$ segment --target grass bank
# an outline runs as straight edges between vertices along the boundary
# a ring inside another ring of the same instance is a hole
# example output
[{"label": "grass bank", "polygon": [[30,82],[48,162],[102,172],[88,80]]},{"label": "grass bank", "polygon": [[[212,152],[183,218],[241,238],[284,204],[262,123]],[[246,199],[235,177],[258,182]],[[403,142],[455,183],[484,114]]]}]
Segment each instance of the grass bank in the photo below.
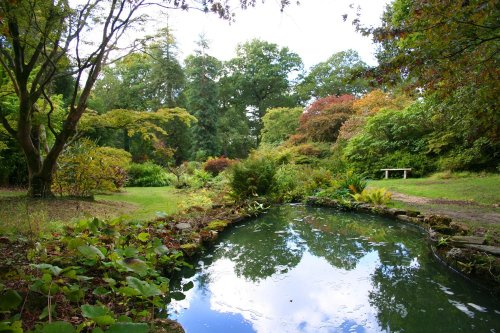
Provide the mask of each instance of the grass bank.
[{"label": "grass bank", "polygon": [[96,196],[95,200],[89,200],[70,198],[58,198],[47,200],[42,200],[27,198],[25,190],[13,189],[0,189],[0,234],[13,234],[17,233],[37,235],[44,232],[58,231],[62,226],[73,223],[78,220],[96,217],[103,219],[109,219],[121,217],[126,221],[137,220],[146,220],[155,218],[157,212],[163,212],[171,215],[179,210],[179,203],[189,197],[188,192],[170,187],[142,188],[132,187],[124,189],[121,193]]},{"label": "grass bank", "polygon": [[127,187],[123,192],[96,196],[96,200],[99,201],[125,202],[136,206],[135,210],[127,214],[127,219],[146,220],[155,218],[157,212],[162,212],[168,215],[177,212],[179,209],[179,204],[188,196],[188,191],[176,189],[172,187]]},{"label": "grass bank", "polygon": [[412,179],[394,179],[370,181],[368,186],[385,188],[394,193],[392,207],[417,210],[427,213],[451,216],[455,220],[467,223],[474,230],[486,229],[500,234],[500,191],[500,174],[468,174],[437,174],[428,178]]},{"label": "grass bank", "polygon": [[466,176],[443,174],[437,174],[428,178],[375,180],[369,182],[369,186],[380,187],[384,187],[391,191],[403,193],[409,195],[438,199],[442,199],[466,201],[474,202],[485,205],[492,205],[500,203],[500,175],[496,174],[488,174],[484,175],[478,174],[471,174]]}]

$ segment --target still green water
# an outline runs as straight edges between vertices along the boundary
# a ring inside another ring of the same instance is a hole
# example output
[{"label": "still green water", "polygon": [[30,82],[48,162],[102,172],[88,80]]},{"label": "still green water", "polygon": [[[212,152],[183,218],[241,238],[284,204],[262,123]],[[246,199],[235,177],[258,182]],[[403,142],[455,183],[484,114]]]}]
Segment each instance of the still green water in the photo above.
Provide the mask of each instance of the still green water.
[{"label": "still green water", "polygon": [[409,225],[379,217],[362,214],[343,213],[323,208],[312,208],[299,205],[275,207],[263,216],[232,228],[221,235],[217,243],[200,260],[195,271],[187,273],[180,283],[186,289],[194,283],[194,287],[185,292],[186,299],[169,304],[169,317],[178,320],[188,333],[209,332],[218,333],[337,332],[500,332],[500,306],[496,298],[439,264],[432,255],[423,233]]}]

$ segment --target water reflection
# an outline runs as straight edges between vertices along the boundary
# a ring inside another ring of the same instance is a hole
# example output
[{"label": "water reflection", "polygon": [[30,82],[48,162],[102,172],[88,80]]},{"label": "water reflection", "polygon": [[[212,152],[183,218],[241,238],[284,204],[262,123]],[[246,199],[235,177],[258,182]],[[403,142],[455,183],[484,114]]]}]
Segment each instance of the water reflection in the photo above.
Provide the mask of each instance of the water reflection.
[{"label": "water reflection", "polygon": [[187,292],[186,299],[170,305],[171,316],[179,320],[188,333],[205,332],[404,332],[500,332],[500,313],[495,301],[436,264],[430,256],[422,235],[409,227],[376,217],[339,213],[324,209],[285,206],[273,210],[264,217],[248,223],[225,234],[211,252],[199,264],[199,268],[194,276],[185,278],[183,282],[194,281],[196,287]]}]

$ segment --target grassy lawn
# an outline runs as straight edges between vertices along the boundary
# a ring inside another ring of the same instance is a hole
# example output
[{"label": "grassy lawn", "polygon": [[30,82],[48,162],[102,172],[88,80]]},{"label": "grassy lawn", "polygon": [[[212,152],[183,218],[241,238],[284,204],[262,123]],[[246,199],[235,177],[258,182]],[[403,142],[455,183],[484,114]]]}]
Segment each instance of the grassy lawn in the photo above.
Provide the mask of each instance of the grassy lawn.
[{"label": "grassy lawn", "polygon": [[475,175],[468,177],[443,179],[439,177],[435,177],[414,179],[402,179],[374,180],[369,182],[369,186],[380,187],[386,188],[390,191],[403,193],[409,195],[438,199],[473,201],[480,204],[491,205],[500,203],[500,175],[496,174],[488,175]]},{"label": "grassy lawn", "polygon": [[163,212],[167,214],[171,214],[177,212],[179,203],[186,198],[186,191],[176,189],[172,187],[151,187],[147,188],[143,187],[127,187],[124,192],[111,194],[101,195],[96,196],[96,200],[102,200],[120,202],[125,202],[136,205],[137,209],[129,214],[126,218],[143,220],[156,218],[156,212]]},{"label": "grassy lawn", "polygon": [[440,174],[426,178],[416,179],[394,179],[370,181],[368,186],[386,188],[391,191],[414,197],[399,196],[391,202],[389,206],[406,209],[412,209],[431,214],[446,215],[458,221],[468,224],[472,230],[485,229],[500,235],[500,199],[500,175],[491,174],[487,175],[470,174],[463,177],[453,175],[444,177]]},{"label": "grassy lawn", "polygon": [[95,200],[87,200],[68,198],[58,198],[46,200],[31,199],[26,197],[26,190],[0,189],[0,234],[13,234],[17,233],[35,235],[46,232],[58,231],[62,226],[74,223],[79,220],[94,217],[109,219],[121,217],[126,221],[154,219],[157,212],[163,212],[167,214],[172,214],[179,210],[180,203],[189,198],[188,192],[182,190],[178,190],[171,187],[145,188],[133,188],[127,188],[121,193],[96,196]]}]

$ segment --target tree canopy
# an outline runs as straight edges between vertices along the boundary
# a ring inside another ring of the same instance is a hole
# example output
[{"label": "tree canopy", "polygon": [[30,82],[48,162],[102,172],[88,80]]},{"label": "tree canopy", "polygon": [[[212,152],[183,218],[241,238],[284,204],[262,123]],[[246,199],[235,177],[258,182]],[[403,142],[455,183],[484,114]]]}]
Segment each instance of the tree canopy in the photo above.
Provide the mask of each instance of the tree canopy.
[{"label": "tree canopy", "polygon": [[368,82],[363,76],[368,67],[366,63],[362,61],[357,52],[353,50],[349,50],[336,53],[331,56],[325,61],[318,64],[312,67],[309,73],[297,87],[298,92],[304,100],[311,98],[320,98],[332,95],[340,96],[344,94],[361,95],[367,92],[369,87]]},{"label": "tree canopy", "polygon": [[267,109],[273,107],[292,107],[296,105],[298,100],[293,90],[294,81],[289,78],[297,77],[303,67],[301,58],[286,47],[280,47],[276,44],[258,40],[253,40],[238,46],[236,52],[237,56],[228,63],[229,82],[231,83],[234,103],[236,108],[245,111],[248,115],[251,132],[259,145],[262,126],[262,118],[265,114]]}]

